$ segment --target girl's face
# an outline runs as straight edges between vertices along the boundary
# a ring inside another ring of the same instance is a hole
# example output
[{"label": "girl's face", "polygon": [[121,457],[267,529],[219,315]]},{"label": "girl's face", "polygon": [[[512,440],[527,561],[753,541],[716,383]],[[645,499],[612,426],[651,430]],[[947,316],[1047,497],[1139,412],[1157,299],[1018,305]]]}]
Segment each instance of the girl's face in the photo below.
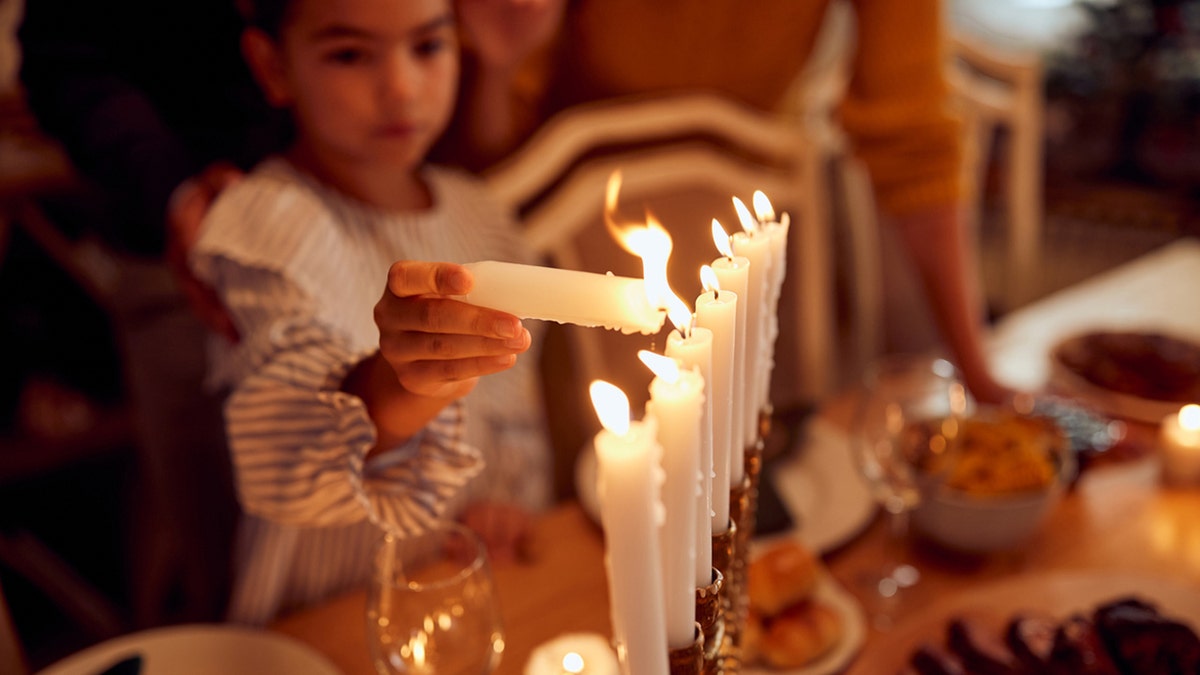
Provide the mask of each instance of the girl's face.
[{"label": "girl's face", "polygon": [[282,28],[279,41],[265,46],[268,65],[258,68],[260,80],[272,102],[291,108],[302,149],[324,162],[376,165],[380,168],[415,168],[447,125],[454,106],[459,70],[458,44],[449,0],[296,0],[290,20]]}]

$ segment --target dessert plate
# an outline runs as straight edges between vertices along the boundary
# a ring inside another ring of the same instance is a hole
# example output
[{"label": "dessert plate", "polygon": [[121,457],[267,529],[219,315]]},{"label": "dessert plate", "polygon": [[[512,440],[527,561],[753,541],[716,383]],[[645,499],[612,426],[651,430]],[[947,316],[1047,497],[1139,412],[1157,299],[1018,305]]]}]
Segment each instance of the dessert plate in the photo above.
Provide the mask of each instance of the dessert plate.
[{"label": "dessert plate", "polygon": [[839,642],[825,655],[805,666],[799,668],[775,670],[756,665],[742,668],[742,672],[748,675],[829,675],[842,672],[861,650],[866,639],[867,631],[865,615],[858,600],[826,572],[820,576],[815,592],[816,599],[830,606],[842,619],[843,634]]},{"label": "dessert plate", "polygon": [[272,632],[230,625],[192,624],[146,630],[114,638],[92,646],[61,660],[41,671],[38,675],[97,675],[128,657],[141,656],[139,675],[260,675],[264,673],[287,673],[291,675],[342,675],[323,655],[297,640]]}]

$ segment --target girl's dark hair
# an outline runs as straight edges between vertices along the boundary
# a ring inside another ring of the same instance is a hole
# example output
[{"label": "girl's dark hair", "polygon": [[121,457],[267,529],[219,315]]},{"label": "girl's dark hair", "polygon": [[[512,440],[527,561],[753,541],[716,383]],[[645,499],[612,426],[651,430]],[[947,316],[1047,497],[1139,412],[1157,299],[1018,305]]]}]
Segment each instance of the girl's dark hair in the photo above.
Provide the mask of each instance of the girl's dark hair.
[{"label": "girl's dark hair", "polygon": [[289,19],[294,4],[292,0],[236,0],[239,11],[247,24],[262,31],[273,38],[278,38],[282,27]]}]

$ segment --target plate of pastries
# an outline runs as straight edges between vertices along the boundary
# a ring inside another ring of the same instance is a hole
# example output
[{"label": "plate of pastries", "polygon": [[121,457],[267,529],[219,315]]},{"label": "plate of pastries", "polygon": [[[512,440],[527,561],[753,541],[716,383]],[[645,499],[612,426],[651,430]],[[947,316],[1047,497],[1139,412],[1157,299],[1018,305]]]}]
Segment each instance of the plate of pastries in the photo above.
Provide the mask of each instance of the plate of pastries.
[{"label": "plate of pastries", "polygon": [[1200,342],[1186,337],[1159,332],[1098,330],[1071,337],[1057,344],[1051,351],[1051,386],[1110,415],[1157,425],[1165,416],[1177,411],[1184,404],[1200,400]]},{"label": "plate of pastries", "polygon": [[825,675],[841,672],[860,650],[866,638],[866,625],[863,611],[856,598],[835,580],[812,549],[798,539],[779,539],[757,549],[747,567],[747,590],[749,601],[749,617],[744,638],[745,673],[749,675],[779,674],[798,675]]},{"label": "plate of pastries", "polygon": [[1200,591],[1192,586],[1161,579],[1092,572],[1030,575],[984,585],[969,592],[937,601],[904,621],[865,652],[850,672],[905,675],[1164,675],[1200,673]]}]

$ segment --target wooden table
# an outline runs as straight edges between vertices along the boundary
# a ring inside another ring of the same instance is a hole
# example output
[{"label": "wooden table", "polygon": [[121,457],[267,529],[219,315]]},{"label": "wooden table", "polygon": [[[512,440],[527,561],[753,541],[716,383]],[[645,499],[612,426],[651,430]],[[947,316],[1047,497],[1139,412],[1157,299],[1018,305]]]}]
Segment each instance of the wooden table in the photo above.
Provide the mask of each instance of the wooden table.
[{"label": "wooden table", "polygon": [[[1138,460],[1098,465],[1088,470],[1031,541],[1017,552],[972,559],[914,544],[910,551],[922,573],[921,584],[910,590],[894,618],[902,626],[954,598],[1046,574],[1060,573],[1060,578],[1086,578],[1098,572],[1124,575],[1136,586],[1144,578],[1147,589],[1178,586],[1200,590],[1200,489],[1172,489],[1159,484],[1157,460],[1152,453]],[[1200,334],[1200,311],[1181,314],[1177,309],[1200,298],[1194,291],[1200,284],[1200,242],[1185,240],[1133,264],[1022,310],[998,328],[992,352],[1013,377],[1045,377],[1037,359],[1054,339],[1074,329],[1099,325],[1156,325],[1189,335]],[[506,651],[498,673],[519,674],[532,648],[566,631],[610,632],[601,533],[574,501],[551,510],[537,525],[531,563],[494,566],[507,633]],[[272,627],[316,647],[349,675],[372,674],[364,633],[364,593],[358,592],[284,618]],[[869,605],[870,592],[861,581],[875,572],[883,559],[886,534],[885,522],[875,522],[854,540],[824,558],[834,577]],[[891,672],[881,666],[902,663],[907,653],[892,650],[897,633],[882,633],[871,626],[863,652],[850,671],[864,675]],[[848,396],[829,400],[820,413],[831,422],[846,424]],[[1135,429],[1137,437],[1154,441],[1153,429]]]},{"label": "wooden table", "polygon": [[[912,551],[923,574],[921,583],[912,590],[896,619],[902,623],[906,614],[937,599],[1030,572],[1107,570],[1169,580],[1200,588],[1200,490],[1167,489],[1159,484],[1155,459],[1097,467],[1083,477],[1039,533],[1020,552],[985,558],[962,558],[918,546]],[[535,532],[532,563],[499,564],[494,567],[507,634],[506,650],[498,673],[519,673],[532,648],[561,633],[583,631],[610,634],[601,532],[573,501],[558,506],[540,521]],[[302,640],[326,655],[348,675],[369,675],[372,671],[364,635],[364,593],[357,592],[282,619],[271,628]],[[876,522],[852,542],[825,559],[835,578],[860,597],[869,597],[859,581],[879,566],[886,535],[883,523]],[[882,636],[872,627],[867,649]]]}]

